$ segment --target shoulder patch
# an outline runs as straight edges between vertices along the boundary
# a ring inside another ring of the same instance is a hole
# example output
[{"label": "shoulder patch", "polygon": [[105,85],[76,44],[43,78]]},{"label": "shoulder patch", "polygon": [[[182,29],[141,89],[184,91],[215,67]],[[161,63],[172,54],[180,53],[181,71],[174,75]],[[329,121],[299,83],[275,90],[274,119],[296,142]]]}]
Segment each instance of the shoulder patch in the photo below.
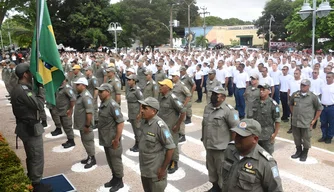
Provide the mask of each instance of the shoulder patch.
[{"label": "shoulder patch", "polygon": [[274,100],[272,100],[272,101],[274,105],[278,105],[276,101]]},{"label": "shoulder patch", "polygon": [[22,85],[22,88],[26,90],[30,89],[25,85]]},{"label": "shoulder patch", "polygon": [[163,121],[159,120],[157,123],[160,128],[164,127],[164,125]]},{"label": "shoulder patch", "polygon": [[272,173],[274,178],[279,177],[279,172],[277,166],[275,166],[271,168]]},{"label": "shoulder patch", "polygon": [[168,129],[164,129],[164,131],[163,131],[166,138],[172,137],[171,136],[171,134],[169,130]]},{"label": "shoulder patch", "polygon": [[90,104],[88,105],[92,104],[92,102],[91,98],[88,98],[87,100],[87,104]]},{"label": "shoulder patch", "polygon": [[28,92],[27,95],[29,97],[33,96],[32,95],[32,92]]},{"label": "shoulder patch", "polygon": [[226,104],[227,107],[232,110],[233,109],[234,109],[230,104]]},{"label": "shoulder patch", "polygon": [[114,101],[111,102],[111,103],[113,106],[117,106],[116,102]]},{"label": "shoulder patch", "polygon": [[118,116],[120,115],[120,113],[119,109],[116,109],[115,111],[115,115]]},{"label": "shoulder patch", "polygon": [[268,152],[263,149],[264,150],[258,152],[269,161],[273,160],[273,158]]}]

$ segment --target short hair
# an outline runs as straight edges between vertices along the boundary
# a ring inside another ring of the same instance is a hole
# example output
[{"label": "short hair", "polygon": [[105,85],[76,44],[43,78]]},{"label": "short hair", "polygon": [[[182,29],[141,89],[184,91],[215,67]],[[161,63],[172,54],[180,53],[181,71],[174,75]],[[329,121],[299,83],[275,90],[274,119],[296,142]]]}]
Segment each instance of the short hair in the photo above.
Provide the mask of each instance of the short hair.
[{"label": "short hair", "polygon": [[200,64],[196,65],[200,68],[203,66]]},{"label": "short hair", "polygon": [[238,65],[244,69],[245,68],[245,64],[241,63]]}]

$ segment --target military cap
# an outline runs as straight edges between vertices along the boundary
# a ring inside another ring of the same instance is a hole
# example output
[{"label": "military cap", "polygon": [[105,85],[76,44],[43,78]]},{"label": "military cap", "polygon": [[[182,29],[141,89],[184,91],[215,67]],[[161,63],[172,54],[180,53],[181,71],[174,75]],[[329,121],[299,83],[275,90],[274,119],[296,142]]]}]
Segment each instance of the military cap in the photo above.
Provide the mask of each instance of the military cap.
[{"label": "military cap", "polygon": [[165,85],[169,87],[171,89],[173,89],[173,84],[171,80],[169,79],[165,79],[162,81],[157,82],[161,85]]},{"label": "military cap", "polygon": [[131,74],[131,75],[125,77],[130,80],[135,80],[136,82],[137,78],[135,74]]},{"label": "military cap", "polygon": [[243,137],[248,137],[246,136],[254,135],[259,136],[261,133],[261,126],[259,122],[253,119],[244,119],[240,121],[240,122],[237,126],[237,127],[231,129],[231,131],[233,131],[237,133],[239,135]]},{"label": "military cap", "polygon": [[111,85],[107,83],[103,83],[101,86],[96,88],[97,89],[100,91],[104,91],[105,90],[109,92],[110,94],[112,91],[112,86]]},{"label": "military cap", "polygon": [[226,95],[226,91],[223,87],[219,86],[215,86],[217,87],[213,87],[215,88],[211,91],[218,94],[222,94]]},{"label": "military cap", "polygon": [[149,97],[144,100],[139,100],[137,101],[143,105],[148,106],[157,110],[161,109],[160,108],[159,101],[156,99],[152,97]]},{"label": "military cap", "polygon": [[73,70],[76,69],[81,69],[80,65],[74,65],[72,68]]},{"label": "military cap", "polygon": [[255,73],[250,76],[250,77],[258,80],[259,79],[259,75]]},{"label": "military cap", "polygon": [[179,70],[182,71],[186,71],[188,69],[184,66],[181,66]]},{"label": "military cap", "polygon": [[306,79],[303,79],[301,82],[302,85],[306,85],[307,86],[311,85],[311,84],[310,80]]},{"label": "military cap", "polygon": [[208,72],[208,74],[216,74],[216,70],[214,69],[210,69]]},{"label": "military cap", "polygon": [[271,86],[269,84],[265,84],[263,85],[258,85],[258,88],[261,88],[271,90]]},{"label": "military cap", "polygon": [[23,73],[28,72],[26,71],[30,71],[29,70],[30,65],[27,63],[22,63],[18,65],[17,66],[15,70],[15,74],[19,77],[21,77]]},{"label": "military cap", "polygon": [[82,84],[88,86],[88,82],[86,78],[85,77],[80,77],[76,82],[75,80],[74,84]]}]

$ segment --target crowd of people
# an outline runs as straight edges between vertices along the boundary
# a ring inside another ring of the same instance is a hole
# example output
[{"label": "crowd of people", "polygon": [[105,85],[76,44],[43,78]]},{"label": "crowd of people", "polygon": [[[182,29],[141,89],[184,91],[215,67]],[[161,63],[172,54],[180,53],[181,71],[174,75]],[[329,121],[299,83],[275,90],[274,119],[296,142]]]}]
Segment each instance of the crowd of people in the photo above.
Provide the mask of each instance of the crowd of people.
[{"label": "crowd of people", "polygon": [[[323,136],[317,141],[331,144],[334,133],[334,85],[333,60],[331,55],[318,55],[313,58],[309,55],[301,52],[283,53],[268,53],[264,51],[246,51],[217,50],[186,52],[179,51],[161,52],[122,52],[118,54],[106,53],[60,53],[61,60],[66,78],[56,94],[56,105],[47,104],[57,129],[51,132],[53,137],[62,134],[62,127],[67,136],[67,141],[62,144],[64,148],[75,147],[73,129],[80,130],[81,140],[88,157],[81,162],[87,170],[96,164],[93,129],[98,128],[100,146],[104,146],[106,157],[112,173],[112,179],[106,183],[104,187],[110,187],[110,191],[116,191],[123,187],[123,165],[121,157],[123,151],[121,139],[124,120],[121,110],[121,95],[123,90],[127,102],[128,120],[131,124],[135,138],[135,144],[129,149],[134,153],[139,152],[139,156],[142,184],[145,191],[164,191],[167,185],[167,174],[174,174],[178,169],[179,154],[178,143],[186,141],[185,124],[190,124],[192,115],[192,103],[195,91],[197,92],[197,103],[204,103],[203,92],[206,97],[202,125],[202,133],[201,140],[206,150],[206,163],[209,175],[209,180],[213,185],[210,191],[242,191],[246,190],[273,191],[283,191],[276,162],[273,158],[275,139],[279,131],[281,121],[290,122],[292,128],[287,132],[293,134],[297,152],[290,157],[303,161],[307,160],[308,151],[311,146],[311,130],[316,127],[319,117]],[[35,137],[41,138],[42,131],[35,121],[41,119],[42,125],[46,127],[46,117],[39,105],[43,102],[42,95],[35,95],[31,89],[31,75],[25,63],[17,65],[9,60],[3,60],[2,76],[11,100],[14,114],[17,120],[16,132],[25,145],[27,156],[28,175],[37,189],[48,188],[39,183],[42,175],[40,168],[31,160],[38,157],[29,156],[28,146],[40,146],[41,140],[30,142]],[[23,112],[24,106],[34,114],[40,110],[40,116],[29,117],[33,122],[26,123]],[[235,97],[235,107],[226,103],[226,97]],[[24,126],[32,128],[32,133],[25,133]],[[25,104],[28,99],[32,104]],[[241,157],[236,158],[235,153]]]}]

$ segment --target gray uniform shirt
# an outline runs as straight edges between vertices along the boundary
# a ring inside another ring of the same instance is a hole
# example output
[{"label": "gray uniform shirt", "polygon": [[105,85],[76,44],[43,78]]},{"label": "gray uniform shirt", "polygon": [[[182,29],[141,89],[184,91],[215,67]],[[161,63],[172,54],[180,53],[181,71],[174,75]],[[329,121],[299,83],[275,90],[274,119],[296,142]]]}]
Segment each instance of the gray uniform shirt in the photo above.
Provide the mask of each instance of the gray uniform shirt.
[{"label": "gray uniform shirt", "polygon": [[244,97],[245,99],[246,108],[246,112],[247,118],[252,118],[253,116],[253,108],[254,104],[256,104],[260,98],[260,89],[258,87],[254,87],[250,85],[246,88]]},{"label": "gray uniform shirt", "polygon": [[157,179],[157,174],[158,170],[162,165],[165,159],[165,154],[167,149],[173,149],[176,147],[173,141],[173,138],[166,124],[162,119],[155,115],[152,119],[143,121],[142,122],[140,128],[142,131],[139,142],[139,159],[141,174],[142,177],[152,178]]},{"label": "gray uniform shirt", "polygon": [[183,76],[182,75],[181,80],[184,84],[189,90],[190,91],[191,91],[194,84],[195,84],[194,79],[190,77],[186,74],[186,75]]},{"label": "gray uniform shirt", "polygon": [[177,81],[179,82],[175,83],[172,91],[183,104],[186,98],[187,97],[191,97],[191,93],[190,91],[185,85],[182,81]]},{"label": "gray uniform shirt", "polygon": [[96,77],[94,76],[90,76],[92,77],[87,78],[88,82],[87,90],[88,90],[93,97],[94,97],[94,92],[96,88],[100,85]]},{"label": "gray uniform shirt", "polygon": [[148,97],[153,97],[157,99],[158,99],[159,92],[159,88],[156,82],[152,80],[148,81],[143,91],[144,99]]},{"label": "gray uniform shirt", "polygon": [[58,113],[59,116],[65,116],[67,115],[67,111],[70,107],[70,102],[76,100],[76,96],[75,96],[72,88],[70,85],[66,84],[65,86],[61,86],[56,93],[56,109]]},{"label": "gray uniform shirt", "polygon": [[116,100],[116,95],[120,95],[121,93],[121,82],[116,77],[112,77],[114,78],[108,80],[108,82],[112,87],[112,91],[111,96],[113,100]]},{"label": "gray uniform shirt", "polygon": [[143,90],[145,86],[147,81],[146,80],[146,75],[144,73],[145,69],[144,65],[143,67],[138,67],[137,72],[138,83],[136,84],[141,88],[139,89]]},{"label": "gray uniform shirt", "polygon": [[128,115],[129,119],[136,119],[136,118],[140,111],[140,102],[139,104],[138,100],[143,100],[143,95],[138,86],[133,86],[135,87],[130,88],[126,96],[128,107]]},{"label": "gray uniform shirt", "polygon": [[222,85],[220,81],[219,81],[215,78],[212,80],[211,81],[208,77],[206,84],[207,92],[207,103],[209,103],[212,93],[212,91],[215,87],[219,86],[220,88]]},{"label": "gray uniform shirt", "polygon": [[[78,94],[77,99],[74,110],[74,129],[81,130],[85,127],[86,119],[86,114],[92,113],[90,114],[94,114],[93,99],[91,95],[87,89],[80,94]],[[91,126],[94,121],[94,119],[92,116]]]},{"label": "gray uniform shirt", "polygon": [[158,70],[155,75],[155,80],[158,84],[159,81],[163,81],[166,77],[166,76],[163,70]]}]

